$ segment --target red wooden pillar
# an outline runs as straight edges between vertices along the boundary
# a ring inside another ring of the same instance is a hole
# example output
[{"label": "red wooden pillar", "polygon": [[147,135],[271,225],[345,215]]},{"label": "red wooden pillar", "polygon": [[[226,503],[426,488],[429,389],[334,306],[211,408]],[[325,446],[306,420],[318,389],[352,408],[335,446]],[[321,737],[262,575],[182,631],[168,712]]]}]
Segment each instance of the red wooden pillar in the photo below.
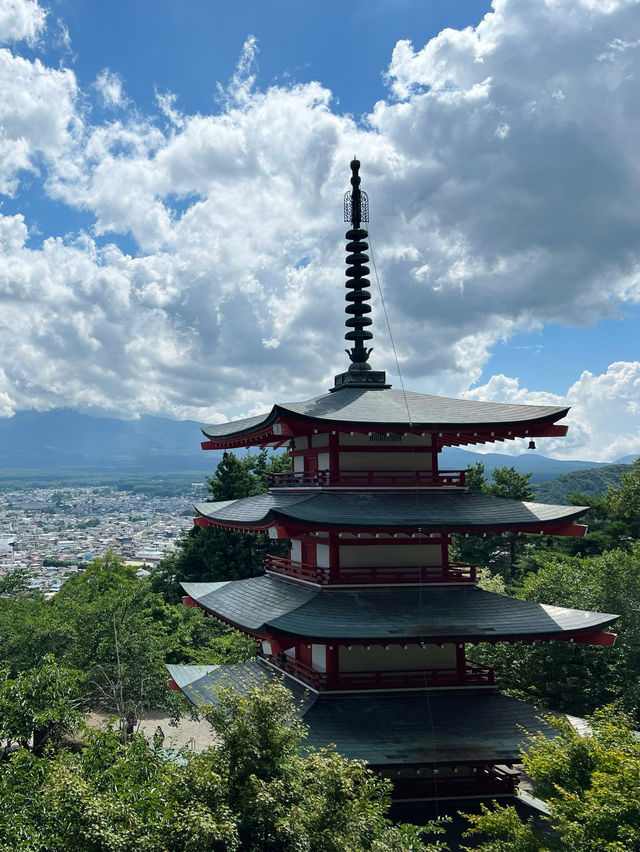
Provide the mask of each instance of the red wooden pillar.
[{"label": "red wooden pillar", "polygon": [[312,651],[310,643],[305,642],[301,642],[296,645],[296,659],[303,664],[311,668],[312,666]]}]

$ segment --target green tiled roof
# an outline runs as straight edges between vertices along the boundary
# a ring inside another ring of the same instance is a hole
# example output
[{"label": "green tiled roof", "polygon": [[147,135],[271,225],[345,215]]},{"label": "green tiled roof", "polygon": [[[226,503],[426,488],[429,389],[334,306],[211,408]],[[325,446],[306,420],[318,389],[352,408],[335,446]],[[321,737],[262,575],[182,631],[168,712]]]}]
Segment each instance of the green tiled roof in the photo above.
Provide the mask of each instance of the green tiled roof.
[{"label": "green tiled roof", "polygon": [[[282,677],[275,675],[272,669],[255,659],[246,663],[207,667],[201,666],[167,665],[168,672],[186,696],[197,706],[209,703],[215,703],[217,691],[223,687],[230,687],[244,695],[254,688],[267,685],[277,679],[282,681]],[[298,705],[306,709],[315,701],[316,696],[294,680],[287,679],[287,685]]]},{"label": "green tiled roof", "polygon": [[508,404],[448,398],[389,388],[372,390],[343,388],[339,393],[330,393],[300,402],[278,404],[262,416],[203,427],[202,432],[209,438],[214,439],[248,434],[269,425],[279,416],[288,414],[301,419],[346,425],[378,425],[423,427],[427,429],[443,429],[496,426],[505,427],[511,424],[554,422],[567,414],[568,408],[562,407]]},{"label": "green tiled roof", "polygon": [[205,677],[219,667],[218,665],[210,665],[206,666],[202,665],[189,665],[173,664],[167,666],[171,677],[179,688],[182,689],[197,679]]},{"label": "green tiled roof", "polygon": [[395,528],[434,530],[479,529],[530,529],[536,533],[551,524],[571,522],[587,511],[588,507],[544,504],[512,500],[464,491],[434,492],[381,492],[369,493],[325,490],[311,492],[277,491],[231,501],[198,503],[195,507],[198,514],[211,521],[240,526],[261,526],[279,520],[306,523],[312,528],[337,527],[373,528],[380,530]]},{"label": "green tiled roof", "polygon": [[[540,719],[541,712],[528,704],[499,694],[467,691],[463,692],[374,694],[355,696],[316,696],[304,691],[296,682],[286,677],[283,681],[292,692],[309,731],[305,746],[317,748],[335,743],[339,752],[351,759],[363,759],[374,765],[449,764],[500,763],[517,761],[526,736],[524,731],[552,733],[550,727]],[[242,693],[281,677],[255,659],[249,663],[218,667],[204,677],[195,666],[193,680],[182,689],[195,705],[215,701],[216,689],[227,683]]]},{"label": "green tiled roof", "polygon": [[323,640],[384,641],[406,639],[433,641],[471,641],[489,639],[513,639],[568,633],[590,632],[611,624],[618,616],[545,605],[503,596],[473,587],[401,587],[355,590],[317,589],[267,575],[250,579],[229,582],[214,591],[208,589],[209,584],[185,583],[184,590],[206,610],[249,632],[293,635]]}]

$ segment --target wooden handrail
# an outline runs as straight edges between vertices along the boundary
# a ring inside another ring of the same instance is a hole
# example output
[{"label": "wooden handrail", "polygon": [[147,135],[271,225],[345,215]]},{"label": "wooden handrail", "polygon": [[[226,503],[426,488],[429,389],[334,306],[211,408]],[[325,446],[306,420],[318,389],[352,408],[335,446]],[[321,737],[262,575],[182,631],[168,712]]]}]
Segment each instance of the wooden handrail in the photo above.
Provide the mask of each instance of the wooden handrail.
[{"label": "wooden handrail", "polygon": [[394,487],[465,487],[465,470],[441,470],[436,472],[425,470],[364,470],[342,471],[332,475],[328,469],[310,472],[282,472],[269,475],[269,486],[273,488],[294,487]]},{"label": "wooden handrail", "polygon": [[351,566],[334,569],[333,577],[329,568],[294,560],[286,556],[267,555],[265,565],[267,570],[316,583],[321,585],[372,584],[397,583],[476,582],[476,566],[455,562],[443,567],[439,566]]},{"label": "wooden handrail", "polygon": [[329,673],[318,671],[285,653],[273,655],[267,659],[279,668],[318,690],[335,690],[400,689],[428,687],[439,687],[493,685],[495,681],[494,670],[487,666],[467,663],[462,674],[456,669],[427,669],[405,670],[360,671]]}]

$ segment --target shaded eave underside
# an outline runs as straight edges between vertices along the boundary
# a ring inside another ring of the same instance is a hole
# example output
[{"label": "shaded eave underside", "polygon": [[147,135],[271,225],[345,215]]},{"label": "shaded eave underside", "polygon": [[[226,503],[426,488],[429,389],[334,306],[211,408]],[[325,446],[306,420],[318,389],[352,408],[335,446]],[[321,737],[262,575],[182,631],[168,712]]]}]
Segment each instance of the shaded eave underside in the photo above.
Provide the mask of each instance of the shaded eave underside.
[{"label": "shaded eave underside", "polygon": [[[483,692],[449,692],[425,694],[369,694],[361,696],[314,696],[290,679],[281,677],[256,660],[247,663],[217,667],[203,675],[201,667],[167,667],[173,677],[173,668],[180,668],[181,684],[176,681],[186,696],[197,706],[216,702],[216,692],[220,687],[231,686],[242,694],[276,680],[284,683],[292,693],[299,713],[309,727],[309,734],[303,745],[305,749],[325,747],[333,743],[341,754],[350,759],[363,759],[375,766],[494,764],[516,762],[526,739],[526,731],[553,735],[553,729],[539,717],[543,712],[524,702],[498,694]],[[193,668],[193,677],[189,681],[187,668]]]},{"label": "shaded eave underside", "polygon": [[216,583],[182,583],[185,593],[206,611],[229,624],[255,636],[285,636],[336,642],[400,642],[404,640],[439,642],[513,641],[571,637],[600,630],[616,620],[616,615],[545,605],[500,595],[472,587],[358,589],[317,589],[267,575],[249,579]]},{"label": "shaded eave underside", "polygon": [[297,403],[276,404],[265,414],[226,423],[202,427],[202,432],[212,443],[246,439],[247,444],[258,441],[278,422],[297,424],[306,432],[315,426],[320,431],[339,428],[343,429],[384,431],[388,430],[463,431],[469,443],[473,428],[482,430],[485,441],[489,430],[496,429],[502,434],[510,427],[516,431],[515,438],[538,427],[552,424],[566,416],[569,407],[534,406],[460,400],[410,392],[405,395],[399,390],[345,390]]},{"label": "shaded eave underside", "polygon": [[197,514],[211,524],[241,529],[265,529],[276,524],[307,525],[310,529],[352,529],[378,531],[388,529],[489,532],[530,531],[540,533],[572,522],[588,511],[588,507],[544,504],[512,500],[464,491],[434,492],[379,492],[371,493],[324,490],[311,491],[277,491],[236,500],[198,503],[194,507]]}]

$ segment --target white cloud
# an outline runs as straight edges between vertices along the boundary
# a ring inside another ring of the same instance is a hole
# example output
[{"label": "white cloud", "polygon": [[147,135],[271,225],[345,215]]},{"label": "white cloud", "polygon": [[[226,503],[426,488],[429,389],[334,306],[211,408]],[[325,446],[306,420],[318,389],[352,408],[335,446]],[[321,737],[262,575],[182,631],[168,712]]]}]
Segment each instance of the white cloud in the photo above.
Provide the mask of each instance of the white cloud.
[{"label": "white cloud", "polygon": [[[564,396],[519,387],[518,379],[496,374],[484,385],[463,394],[467,398],[514,403],[571,406],[571,411],[563,422],[570,426],[567,438],[543,438],[536,441],[538,449],[542,454],[558,458],[580,458],[588,460],[611,462],[632,454],[640,455],[640,361],[627,362],[619,361],[610,365],[605,373],[597,375],[585,370]],[[487,445],[487,451],[509,452],[519,455],[523,446],[507,442],[496,446]]]},{"label": "white cloud", "polygon": [[93,84],[99,95],[103,106],[108,108],[115,109],[123,107],[127,104],[128,99],[124,90],[121,76],[105,67],[97,76]]},{"label": "white cloud", "polygon": [[46,16],[46,11],[38,4],[37,0],[0,0],[0,43],[7,43],[25,40],[31,44],[35,43],[45,28]]},{"label": "white cloud", "polygon": [[[640,132],[636,117],[640,54],[640,6],[631,0],[501,0],[475,29],[446,30],[422,48],[399,42],[388,69],[390,93],[361,125],[336,111],[331,93],[319,83],[256,90],[257,41],[248,37],[236,71],[211,114],[178,113],[173,93],[156,95],[160,115],[145,115],[126,99],[118,73],[105,69],[90,92],[80,93],[74,74],[0,51],[1,192],[17,195],[24,172],[40,175],[49,198],[84,212],[92,219],[92,232],[27,246],[24,219],[2,218],[0,356],[8,384],[0,387],[16,407],[73,405],[129,415],[142,412],[216,419],[266,407],[274,398],[295,398],[319,392],[344,365],[341,197],[348,184],[347,163],[357,150],[372,208],[371,240],[407,385],[434,392],[458,392],[478,380],[496,342],[550,322],[587,325],[640,298],[637,234]],[[374,289],[375,368],[394,369],[379,301]],[[82,109],[85,98],[97,95],[119,111],[117,119],[91,124]],[[123,234],[136,241],[136,257],[96,242]]]},{"label": "white cloud", "polygon": [[14,55],[7,49],[0,49],[0,146],[4,155],[0,160],[0,191],[9,195],[15,194],[19,184],[19,175],[22,170],[39,171],[39,157],[45,158],[47,169],[65,168],[64,158],[69,155],[82,123],[76,104],[78,92],[75,75],[69,70],[57,70],[46,67],[40,60],[30,61]]}]

